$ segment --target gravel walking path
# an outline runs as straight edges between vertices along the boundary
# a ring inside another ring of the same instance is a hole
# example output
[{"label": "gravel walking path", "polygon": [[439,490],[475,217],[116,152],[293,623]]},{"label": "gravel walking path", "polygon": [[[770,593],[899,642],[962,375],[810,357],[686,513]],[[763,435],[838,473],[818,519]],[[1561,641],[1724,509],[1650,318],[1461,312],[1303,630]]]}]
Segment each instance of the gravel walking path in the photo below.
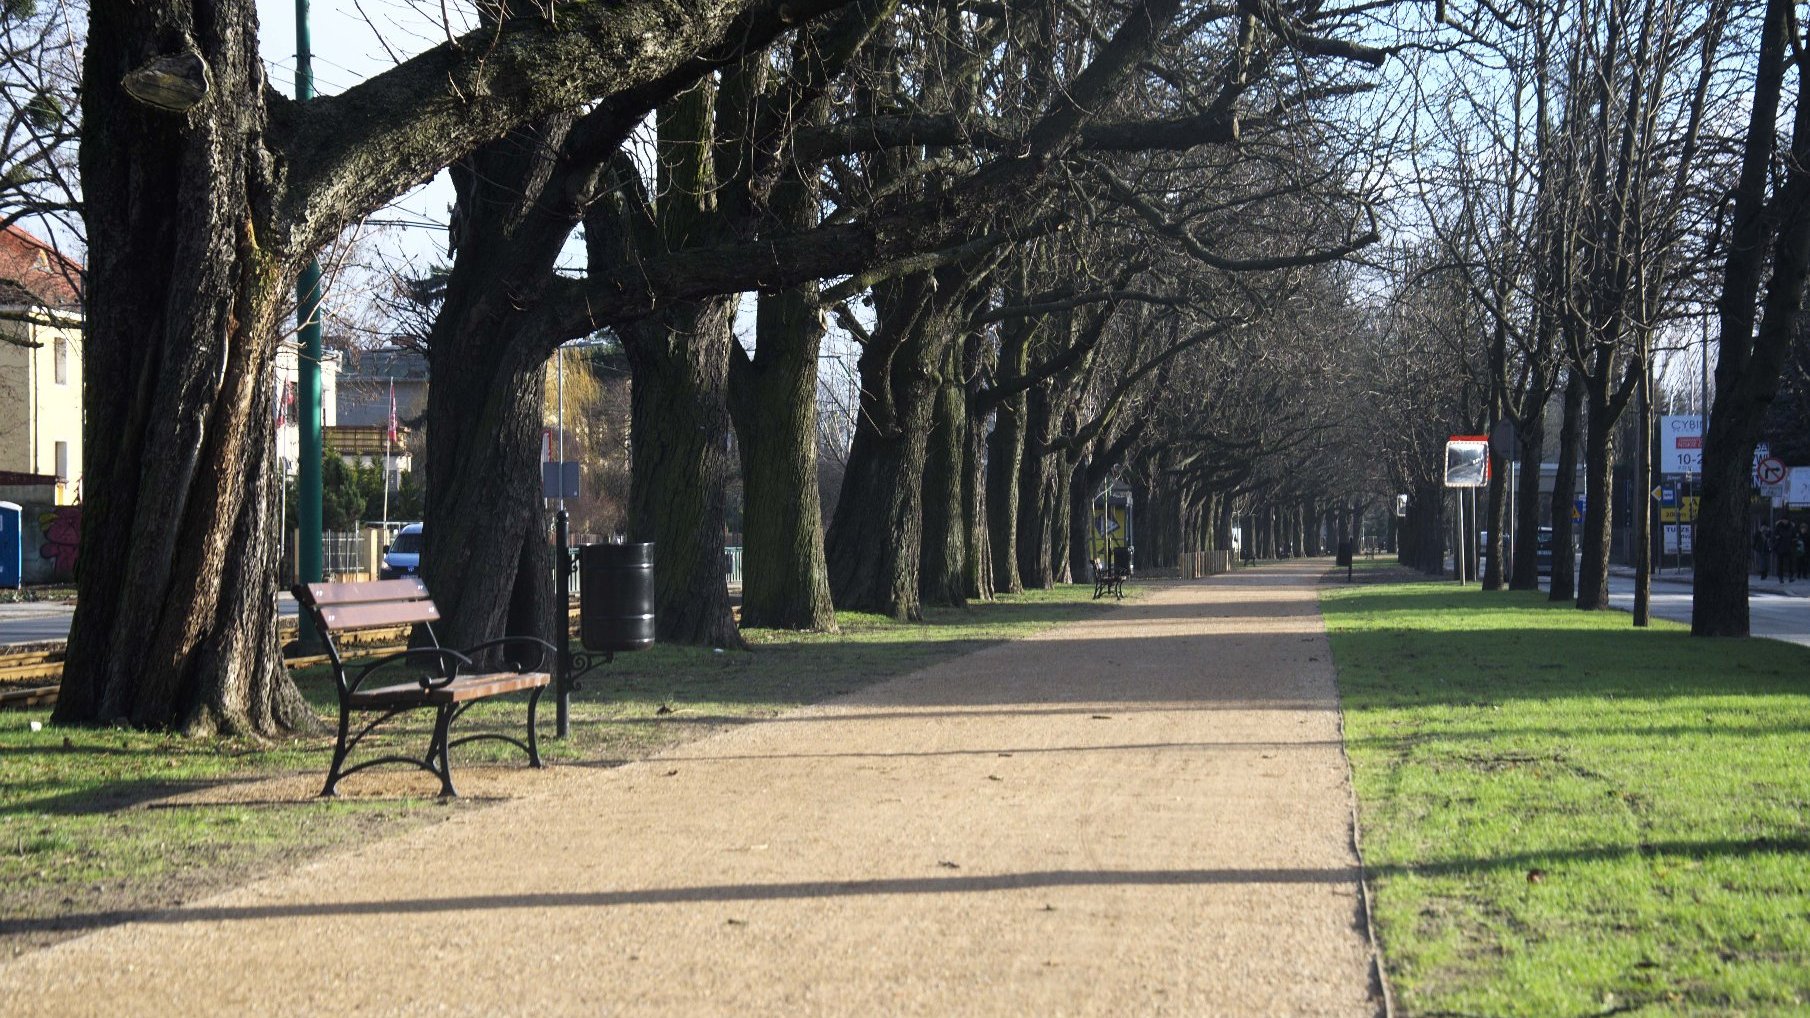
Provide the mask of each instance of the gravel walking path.
[{"label": "gravel walking path", "polygon": [[526,796],[278,875],[194,905],[63,943],[0,966],[0,1015],[368,1014],[951,1015],[1374,1015],[1381,1010],[1364,925],[1333,673],[1308,563],[1161,586],[1099,619],[983,651],[819,705],[682,746],[617,769],[555,768]]}]

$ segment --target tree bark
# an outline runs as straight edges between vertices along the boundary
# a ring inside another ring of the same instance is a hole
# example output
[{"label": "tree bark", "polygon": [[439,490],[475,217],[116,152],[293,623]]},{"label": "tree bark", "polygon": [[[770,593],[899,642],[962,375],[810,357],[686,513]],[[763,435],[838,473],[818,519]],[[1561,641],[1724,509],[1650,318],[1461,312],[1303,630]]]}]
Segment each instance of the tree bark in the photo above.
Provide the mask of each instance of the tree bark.
[{"label": "tree bark", "polygon": [[1055,432],[1048,384],[1034,387],[1029,394],[1024,456],[1021,463],[1018,487],[1017,557],[1020,576],[1026,589],[1048,589],[1054,584],[1051,567],[1054,484],[1053,458],[1044,448]]},{"label": "tree bark", "polygon": [[[90,19],[83,75],[83,168],[88,242],[83,561],[57,719],[271,736],[317,724],[284,672],[276,630],[276,489],[273,410],[273,365],[284,293],[311,253],[359,217],[510,127],[609,94],[632,93],[667,76],[704,75],[711,65],[696,59],[725,38],[765,38],[826,8],[817,0],[676,4],[643,0],[562,12],[560,19],[524,18],[445,44],[334,97],[296,103],[278,98],[266,84],[258,51],[256,6],[247,0],[148,0],[96,10]],[[142,103],[129,93],[143,68],[171,58],[199,69],[180,108]]]},{"label": "tree bark", "polygon": [[1549,600],[1558,602],[1573,601],[1576,596],[1576,558],[1573,550],[1575,530],[1571,514],[1575,499],[1579,438],[1584,401],[1585,379],[1575,369],[1567,369],[1567,380],[1563,404],[1557,466],[1552,497],[1553,568],[1549,586]]},{"label": "tree bark", "polygon": [[743,646],[733,618],[723,566],[726,488],[732,466],[726,392],[733,300],[721,298],[677,304],[653,319],[624,329],[625,350],[632,369],[630,541],[654,542],[656,636],[659,641],[737,649]]},{"label": "tree bark", "polygon": [[[959,374],[951,368],[936,391],[932,427],[928,440],[924,480],[923,533],[920,573],[920,596],[925,605],[958,606],[966,604],[965,556],[967,540],[963,498],[963,472],[967,434],[966,396],[959,383]],[[958,359],[962,350],[952,347],[948,355]]]},{"label": "tree bark", "polygon": [[862,387],[859,416],[843,487],[826,540],[831,589],[838,608],[881,613],[900,620],[920,619],[919,570],[923,536],[923,480],[928,441],[948,333],[937,290],[952,292],[959,284],[959,276],[941,271],[935,284],[929,274],[918,274],[881,288],[880,323],[859,362]]},{"label": "tree bark", "polygon": [[745,498],[742,625],[835,632],[836,622],[829,589],[817,473],[816,392],[823,323],[805,292],[790,290],[761,296],[757,320],[756,351],[751,359],[732,346],[731,402],[740,449]]},{"label": "tree bark", "polygon": [[1586,506],[1582,539],[1582,555],[1576,603],[1580,610],[1596,610],[1609,608],[1608,591],[1609,562],[1611,553],[1614,444],[1614,418],[1610,415],[1607,397],[1591,390],[1588,394],[1589,416],[1586,422],[1585,453]]},{"label": "tree bark", "polygon": [[[1512,570],[1509,587],[1515,590],[1537,590],[1539,585],[1538,566],[1538,536],[1542,453],[1545,435],[1543,415],[1537,411],[1524,417],[1524,423],[1518,433],[1518,475],[1514,495],[1515,538]],[[1555,501],[1553,510],[1555,517],[1560,508]]]},{"label": "tree bark", "polygon": [[[276,633],[277,483],[274,468],[273,366],[282,296],[300,259],[275,248],[258,227],[268,222],[277,169],[263,141],[267,122],[252,3],[227,0],[207,8],[164,2],[116,9],[91,24],[84,67],[84,130],[81,148],[88,244],[84,449],[86,454],[82,551],[78,598],[55,720],[88,723],[123,721],[141,727],[171,727],[198,734],[272,735],[317,724],[285,672]],[[196,40],[211,75],[205,95],[185,116],[154,110],[129,98],[119,83],[170,39]]]},{"label": "tree bark", "polygon": [[964,374],[969,419],[964,430],[963,457],[963,500],[967,547],[964,558],[966,593],[971,600],[993,601],[995,593],[992,567],[993,557],[989,533],[986,475],[985,416],[975,411],[981,389],[981,366],[985,351],[985,337],[977,330],[970,333],[965,341]]},{"label": "tree bark", "polygon": [[[454,239],[455,258],[443,303],[427,339],[432,381],[428,395],[422,574],[442,614],[436,635],[449,646],[467,646],[511,632],[554,640],[548,524],[541,492],[539,450],[546,405],[544,380],[547,359],[562,337],[549,335],[545,319],[535,313],[548,278],[579,213],[542,189],[573,120],[563,114],[526,127],[480,150],[452,168],[458,201]],[[547,569],[523,573],[522,564],[545,561]]]},{"label": "tree bark", "polygon": [[[1750,631],[1747,586],[1749,476],[1751,457],[1767,410],[1777,393],[1780,370],[1801,313],[1806,275],[1810,275],[1810,85],[1800,65],[1790,156],[1776,201],[1768,202],[1766,193],[1790,40],[1790,0],[1769,0],[1757,55],[1758,68],[1741,179],[1736,191],[1730,248],[1719,307],[1721,325],[1715,395],[1705,447],[1704,482],[1695,553],[1692,633],[1698,636],[1745,636]],[[1764,310],[1755,330],[1756,306],[1762,276],[1766,229],[1775,229]]]},{"label": "tree bark", "polygon": [[[1020,392],[999,403],[996,410],[994,427],[988,438],[986,500],[990,523],[989,543],[992,551],[992,570],[996,588],[1005,593],[1023,592],[1024,582],[1019,567],[1020,476],[1024,461],[1029,409],[1027,393]],[[999,362],[1001,374],[1022,375],[1029,367],[1029,330],[1021,322],[1017,326],[1003,330]]]}]

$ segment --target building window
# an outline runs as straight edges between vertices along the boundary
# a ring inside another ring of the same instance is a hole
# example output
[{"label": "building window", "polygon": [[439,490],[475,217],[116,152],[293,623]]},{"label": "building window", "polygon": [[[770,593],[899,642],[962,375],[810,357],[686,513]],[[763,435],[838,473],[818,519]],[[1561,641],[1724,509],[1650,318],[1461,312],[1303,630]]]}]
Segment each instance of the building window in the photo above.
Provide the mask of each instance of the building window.
[{"label": "building window", "polygon": [[59,483],[66,483],[69,479],[68,442],[64,441],[56,441],[54,445],[55,475]]},{"label": "building window", "polygon": [[69,355],[68,342],[67,338],[57,337],[53,343],[54,379],[56,385],[68,385],[68,365]]}]

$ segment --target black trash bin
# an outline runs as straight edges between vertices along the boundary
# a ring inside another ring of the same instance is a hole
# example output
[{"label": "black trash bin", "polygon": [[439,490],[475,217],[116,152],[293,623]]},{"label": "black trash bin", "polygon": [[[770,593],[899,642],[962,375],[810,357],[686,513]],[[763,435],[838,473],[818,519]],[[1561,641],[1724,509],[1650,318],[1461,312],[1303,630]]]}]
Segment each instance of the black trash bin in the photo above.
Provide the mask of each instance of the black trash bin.
[{"label": "black trash bin", "polygon": [[629,543],[625,544],[592,544],[579,547],[580,593],[580,635],[583,646],[592,651],[628,651],[645,649],[654,643],[653,543]]},{"label": "black trash bin", "polygon": [[1133,570],[1132,560],[1133,556],[1133,549],[1128,546],[1120,546],[1112,549],[1112,571],[1121,577],[1129,577]]},{"label": "black trash bin", "polygon": [[1336,565],[1346,567],[1353,566],[1353,542],[1347,540],[1339,542],[1337,550]]}]

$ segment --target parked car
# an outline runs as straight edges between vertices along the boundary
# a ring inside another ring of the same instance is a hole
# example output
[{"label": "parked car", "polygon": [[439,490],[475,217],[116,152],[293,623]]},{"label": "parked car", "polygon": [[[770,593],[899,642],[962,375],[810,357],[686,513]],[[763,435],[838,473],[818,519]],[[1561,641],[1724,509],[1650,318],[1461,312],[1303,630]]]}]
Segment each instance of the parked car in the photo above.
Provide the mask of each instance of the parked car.
[{"label": "parked car", "polygon": [[[1550,576],[1553,568],[1553,536],[1552,527],[1542,526],[1536,530],[1536,571],[1538,576]],[[1479,535],[1479,561],[1486,565],[1489,557],[1489,531],[1481,531]]]},{"label": "parked car", "polygon": [[1536,573],[1540,576],[1552,576],[1554,557],[1553,551],[1554,537],[1552,528],[1548,526],[1537,527],[1536,536]]},{"label": "parked car", "polygon": [[402,527],[391,543],[385,547],[379,572],[379,579],[394,579],[419,574],[423,527],[422,523],[411,523]]}]

